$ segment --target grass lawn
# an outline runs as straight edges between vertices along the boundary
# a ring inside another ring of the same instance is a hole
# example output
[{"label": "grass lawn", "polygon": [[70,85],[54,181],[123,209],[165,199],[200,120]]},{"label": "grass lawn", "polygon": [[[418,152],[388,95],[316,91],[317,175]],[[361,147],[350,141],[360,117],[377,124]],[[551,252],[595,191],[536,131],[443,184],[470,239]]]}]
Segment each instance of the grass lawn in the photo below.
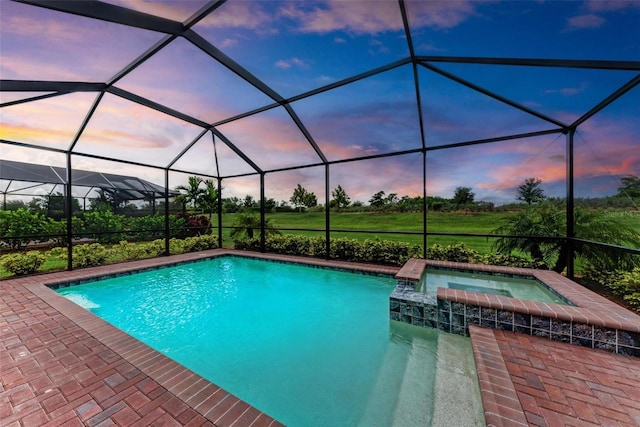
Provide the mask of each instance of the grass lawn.
[{"label": "grass lawn", "polygon": [[[385,231],[422,233],[422,213],[332,213],[330,227],[334,229],[347,231],[332,231],[331,237],[346,237],[359,240],[376,239],[405,242],[422,245],[423,237],[419,234],[390,234]],[[513,213],[493,213],[489,212],[471,213],[452,213],[434,212],[427,215],[428,232],[441,233],[488,234],[506,219],[510,217]],[[322,211],[308,213],[283,213],[267,214],[267,217],[275,228],[295,229],[300,228],[324,230],[325,226],[325,215]],[[469,247],[484,253],[492,252],[492,239],[481,237],[436,236],[428,236],[427,247],[437,243],[444,245],[462,242]],[[324,236],[324,231],[282,231],[286,233],[299,234],[309,236]],[[223,226],[233,226],[237,214],[223,214]],[[224,246],[231,245],[230,229],[223,229]],[[380,231],[380,233],[366,233],[361,231]]]}]

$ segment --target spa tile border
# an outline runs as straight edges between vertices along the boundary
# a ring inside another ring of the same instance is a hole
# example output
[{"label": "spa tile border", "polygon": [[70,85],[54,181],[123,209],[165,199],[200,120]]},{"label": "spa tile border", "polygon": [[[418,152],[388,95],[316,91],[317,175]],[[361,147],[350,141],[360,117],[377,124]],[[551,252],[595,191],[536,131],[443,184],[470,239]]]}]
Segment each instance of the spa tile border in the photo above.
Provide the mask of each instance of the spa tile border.
[{"label": "spa tile border", "polygon": [[[437,328],[443,331],[468,336],[470,325],[478,325],[531,335],[632,356],[640,357],[640,316],[583,287],[563,276],[552,271],[494,266],[416,259],[410,259],[400,270],[396,276],[398,284],[390,298],[390,319],[419,326]],[[488,273],[519,277],[533,277],[574,305],[553,304],[439,287],[436,298],[414,292],[426,267]]]}]

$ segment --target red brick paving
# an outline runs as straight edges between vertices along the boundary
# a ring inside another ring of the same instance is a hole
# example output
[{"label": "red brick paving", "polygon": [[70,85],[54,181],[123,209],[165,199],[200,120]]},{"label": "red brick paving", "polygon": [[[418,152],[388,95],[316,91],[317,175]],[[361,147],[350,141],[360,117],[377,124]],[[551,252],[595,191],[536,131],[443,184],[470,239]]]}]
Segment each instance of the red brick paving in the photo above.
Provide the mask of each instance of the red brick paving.
[{"label": "red brick paving", "polygon": [[626,356],[507,331],[471,326],[470,330],[487,424],[498,426],[528,425],[533,426],[640,426],[640,358]]}]

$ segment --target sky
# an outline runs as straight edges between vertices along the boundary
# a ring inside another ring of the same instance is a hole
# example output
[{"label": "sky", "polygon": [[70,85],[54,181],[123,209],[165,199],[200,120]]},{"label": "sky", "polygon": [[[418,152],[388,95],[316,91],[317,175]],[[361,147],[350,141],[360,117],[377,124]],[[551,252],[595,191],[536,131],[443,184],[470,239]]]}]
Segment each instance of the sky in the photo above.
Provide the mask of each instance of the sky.
[{"label": "sky", "polygon": [[[363,161],[348,160],[421,149],[424,139],[428,195],[451,198],[457,186],[471,187],[476,199],[501,204],[515,201],[517,187],[529,177],[539,178],[547,196],[564,197],[566,190],[566,136],[560,133],[516,139],[509,136],[551,130],[573,123],[640,73],[640,1],[581,1],[405,1],[414,53],[424,59],[415,68],[407,60],[411,55],[398,1],[259,1],[229,0],[191,28],[208,45],[216,48],[282,99],[289,100],[287,109],[202,50],[193,40],[179,36],[113,85],[215,127],[216,136],[198,126],[138,104],[116,94],[105,93],[74,146],[78,130],[98,99],[98,92],[78,92],[14,104],[44,93],[0,91],[0,156],[5,159],[58,166],[67,164],[64,154],[20,146],[9,142],[73,151],[73,168],[136,176],[164,186],[164,166],[207,176],[223,176],[224,197],[259,196],[260,180],[253,166],[236,154],[240,151],[265,173],[266,197],[287,201],[298,183],[325,200],[325,171],[321,157],[335,163],[330,166],[330,189],[341,186],[354,201],[367,202],[378,190],[412,197],[423,195],[422,153],[412,153]],[[165,34],[8,1],[0,0],[0,79],[9,80],[108,82],[148,49],[165,38]],[[575,197],[599,197],[615,194],[624,175],[640,176],[640,87],[636,86],[578,127],[575,139]],[[632,69],[618,70],[456,63],[455,57],[628,61]],[[119,0],[108,3],[184,23],[206,4],[202,1],[176,1]],[[447,149],[438,147],[488,138],[505,138],[500,142]],[[329,90],[322,88],[380,67],[383,71]],[[170,188],[185,183],[189,174],[170,172]],[[91,156],[108,157],[155,168],[98,160]],[[308,164],[316,167],[284,170]],[[13,191],[21,186],[13,182],[9,188]]]}]

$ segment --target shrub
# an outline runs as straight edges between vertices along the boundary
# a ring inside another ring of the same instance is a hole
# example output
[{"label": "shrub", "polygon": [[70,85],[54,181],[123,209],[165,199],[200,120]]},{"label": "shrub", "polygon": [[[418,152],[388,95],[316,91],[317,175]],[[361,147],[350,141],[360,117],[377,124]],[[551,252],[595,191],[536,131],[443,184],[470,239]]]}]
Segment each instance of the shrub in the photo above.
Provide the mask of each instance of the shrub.
[{"label": "shrub", "polygon": [[478,252],[472,249],[467,248],[463,243],[459,243],[446,246],[435,244],[427,249],[426,256],[427,259],[456,262],[463,262],[468,263],[472,262],[479,257]]},{"label": "shrub", "polygon": [[150,257],[154,257],[159,256],[163,254],[165,250],[165,239],[157,239],[156,240],[144,244],[145,249],[147,253],[148,253]]},{"label": "shrub", "polygon": [[330,239],[330,253],[332,258],[342,259],[347,260],[361,260],[362,244],[358,241],[354,239],[342,238],[335,239]]},{"label": "shrub", "polygon": [[[52,246],[63,246],[68,243],[67,234],[67,224],[66,220],[56,220],[49,218],[45,231],[46,235],[46,238],[50,240]],[[72,235],[75,236],[82,232],[84,227],[84,223],[82,219],[74,216],[72,219]]]},{"label": "shrub", "polygon": [[128,231],[128,239],[135,241],[148,240],[164,236],[165,219],[164,215],[157,214],[155,215],[150,215],[138,217],[132,217],[127,219],[126,228]]},{"label": "shrub", "polygon": [[413,257],[420,257],[421,249],[420,245],[411,245],[408,243],[401,242],[385,241],[377,239],[373,240],[367,239],[362,244],[361,251],[357,260],[367,262],[401,266],[408,260]]},{"label": "shrub", "polygon": [[170,255],[174,255],[181,254],[187,252],[185,248],[185,241],[181,239],[171,238],[169,241],[169,251]]},{"label": "shrub", "polygon": [[543,269],[547,269],[547,265],[543,262],[530,260],[526,258],[514,255],[506,255],[493,253],[491,254],[485,254],[476,256],[472,261],[474,263],[501,266],[522,268]]},{"label": "shrub", "polygon": [[609,289],[615,295],[621,296],[634,310],[640,312],[640,267],[636,267],[630,271],[624,271],[620,270],[614,271],[608,271],[589,265],[584,270],[584,274],[586,278],[594,281]]},{"label": "shrub", "polygon": [[234,248],[238,250],[250,250],[255,251],[260,250],[260,238],[246,238],[234,240]]},{"label": "shrub", "polygon": [[25,245],[32,241],[41,241],[43,235],[47,232],[48,221],[43,215],[36,213],[32,213],[25,209],[20,208],[14,211],[0,210],[0,244],[7,246],[12,249],[19,250]]},{"label": "shrub", "polygon": [[265,240],[265,249],[269,252],[291,255],[309,256],[311,255],[310,246],[310,238],[300,235],[290,235],[268,234]]},{"label": "shrub", "polygon": [[[367,240],[363,242],[346,238],[330,239],[331,258],[359,262],[369,262],[394,265],[403,265],[410,257],[420,256],[420,246],[406,243],[376,240]],[[320,237],[311,238],[300,235],[268,235],[265,239],[265,251],[289,255],[326,257],[326,249],[325,240]],[[260,238],[234,240],[234,249],[245,250],[260,250]]]},{"label": "shrub", "polygon": [[124,228],[124,223],[125,217],[121,215],[117,215],[109,211],[100,212],[98,211],[84,213],[84,220],[85,226],[84,231],[90,234],[90,236],[100,243],[116,243],[122,240],[123,236],[122,232]]},{"label": "shrub", "polygon": [[314,237],[310,239],[309,254],[311,256],[325,258],[327,251],[326,245],[326,241],[323,237]]},{"label": "shrub", "polygon": [[[162,240],[137,244],[126,241],[122,241],[113,249],[123,255],[126,260],[144,259],[158,256],[162,254],[164,250],[164,241]],[[155,243],[159,241],[159,245]]]},{"label": "shrub", "polygon": [[22,275],[31,274],[37,271],[42,264],[46,261],[47,257],[39,251],[30,251],[25,253],[16,253],[3,256],[0,260],[0,265],[7,271],[15,275]]},{"label": "shrub", "polygon": [[184,221],[184,225],[181,233],[177,233],[177,237],[190,237],[203,235],[207,234],[211,234],[211,230],[212,226],[210,220],[205,216],[200,215],[200,216],[191,215],[187,213],[181,213],[183,214],[178,214],[176,218]]},{"label": "shrub", "polygon": [[[111,253],[112,252],[99,243],[93,243],[91,244],[85,244],[74,246],[72,250],[73,266],[75,268],[79,268],[102,265]],[[67,259],[67,254],[64,252],[59,256],[63,259]]]}]

